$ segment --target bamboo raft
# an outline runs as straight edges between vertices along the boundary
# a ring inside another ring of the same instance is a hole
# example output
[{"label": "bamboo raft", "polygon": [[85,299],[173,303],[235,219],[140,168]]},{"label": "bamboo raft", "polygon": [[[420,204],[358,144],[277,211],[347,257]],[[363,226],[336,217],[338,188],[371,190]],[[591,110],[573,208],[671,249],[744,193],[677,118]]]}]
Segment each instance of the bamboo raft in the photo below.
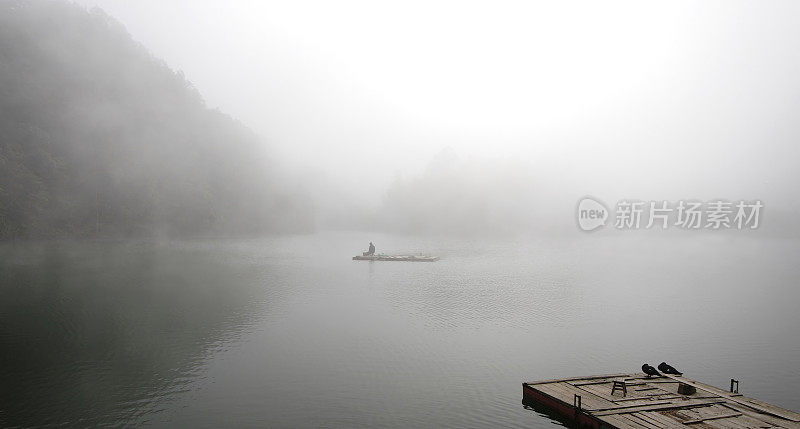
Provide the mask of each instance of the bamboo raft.
[{"label": "bamboo raft", "polygon": [[439,260],[439,257],[433,256],[426,256],[404,255],[363,255],[361,256],[355,256],[351,259],[355,260],[378,261],[394,261],[417,262],[434,262]]},{"label": "bamboo raft", "polygon": [[800,428],[800,414],[774,405],[738,394],[738,381],[731,379],[731,390],[727,391],[683,377],[665,374],[648,378],[644,373],[604,375],[523,383],[523,403],[544,405],[580,427],[598,428],[643,429],[678,428],[690,429],[709,428],[731,429],[754,428]]}]

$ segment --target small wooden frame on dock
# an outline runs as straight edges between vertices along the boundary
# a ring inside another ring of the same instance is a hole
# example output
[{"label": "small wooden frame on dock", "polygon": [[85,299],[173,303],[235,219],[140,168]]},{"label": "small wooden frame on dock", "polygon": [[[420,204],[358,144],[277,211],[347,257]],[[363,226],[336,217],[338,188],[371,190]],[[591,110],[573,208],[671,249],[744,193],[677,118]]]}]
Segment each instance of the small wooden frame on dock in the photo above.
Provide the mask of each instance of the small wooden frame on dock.
[{"label": "small wooden frame on dock", "polygon": [[800,414],[754,399],[743,396],[737,392],[730,392],[683,377],[668,375],[648,377],[644,373],[603,375],[523,383],[523,402],[544,405],[581,427],[598,428],[642,429],[677,428],[691,429],[708,428],[732,429],[751,428],[800,428]]}]

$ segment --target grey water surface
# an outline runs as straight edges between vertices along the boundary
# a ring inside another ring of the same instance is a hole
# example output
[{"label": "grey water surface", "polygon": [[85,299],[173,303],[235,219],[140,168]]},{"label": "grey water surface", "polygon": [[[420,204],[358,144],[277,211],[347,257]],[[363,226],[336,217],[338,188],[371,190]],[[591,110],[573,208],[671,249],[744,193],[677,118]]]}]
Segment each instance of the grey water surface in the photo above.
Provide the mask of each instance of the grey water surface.
[{"label": "grey water surface", "polygon": [[[758,238],[748,235],[606,236],[583,234],[574,237],[501,240],[427,238],[343,232],[261,239],[161,241],[62,241],[4,244],[0,247],[0,427],[83,426],[231,427],[551,427],[557,420],[522,405],[522,381],[638,370],[642,363],[670,362],[692,378],[721,387],[737,377],[742,393],[795,410],[800,409],[800,314],[799,309],[800,241]],[[381,252],[430,253],[443,257],[436,263],[350,261],[372,240]]]}]

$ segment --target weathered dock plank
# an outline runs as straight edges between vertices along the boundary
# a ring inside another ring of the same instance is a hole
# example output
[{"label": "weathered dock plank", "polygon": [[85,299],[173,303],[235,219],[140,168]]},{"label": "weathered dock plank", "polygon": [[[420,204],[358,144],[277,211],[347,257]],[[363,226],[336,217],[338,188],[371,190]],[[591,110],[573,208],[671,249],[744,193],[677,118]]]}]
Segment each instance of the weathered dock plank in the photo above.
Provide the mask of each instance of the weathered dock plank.
[{"label": "weathered dock plank", "polygon": [[787,413],[783,413],[781,409],[770,404],[764,403],[759,404],[757,400],[750,399],[746,399],[737,394],[730,394],[720,389],[698,383],[676,376],[664,374],[665,377],[672,379],[705,391],[725,398],[730,401],[752,408],[760,412],[773,415],[780,418],[796,422],[800,422],[800,416],[793,416]]},{"label": "weathered dock plank", "polygon": [[[777,406],[680,376],[668,375],[650,378],[641,373],[629,374],[617,374],[549,380],[537,382],[523,383],[523,400],[541,403],[581,426],[594,428],[649,429],[678,428],[686,429],[717,428],[721,429],[772,428],[800,429],[800,413],[784,409]],[[696,391],[690,394],[679,393],[677,386],[681,385],[694,387]],[[617,389],[612,392],[612,384],[625,382],[626,392]]]}]

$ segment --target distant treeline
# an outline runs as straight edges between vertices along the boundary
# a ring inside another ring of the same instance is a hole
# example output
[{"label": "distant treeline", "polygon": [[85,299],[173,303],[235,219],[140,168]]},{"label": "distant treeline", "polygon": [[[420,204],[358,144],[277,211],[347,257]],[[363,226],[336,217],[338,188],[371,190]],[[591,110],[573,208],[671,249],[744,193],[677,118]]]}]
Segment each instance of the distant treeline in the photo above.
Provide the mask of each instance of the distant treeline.
[{"label": "distant treeline", "polygon": [[263,143],[246,127],[218,111],[208,109],[199,94],[181,73],[176,73],[133,40],[120,24],[99,10],[87,11],[80,6],[60,1],[38,0],[0,1],[0,239],[69,236],[195,235],[246,234],[306,230],[312,227],[311,205],[305,198],[282,190]]}]

